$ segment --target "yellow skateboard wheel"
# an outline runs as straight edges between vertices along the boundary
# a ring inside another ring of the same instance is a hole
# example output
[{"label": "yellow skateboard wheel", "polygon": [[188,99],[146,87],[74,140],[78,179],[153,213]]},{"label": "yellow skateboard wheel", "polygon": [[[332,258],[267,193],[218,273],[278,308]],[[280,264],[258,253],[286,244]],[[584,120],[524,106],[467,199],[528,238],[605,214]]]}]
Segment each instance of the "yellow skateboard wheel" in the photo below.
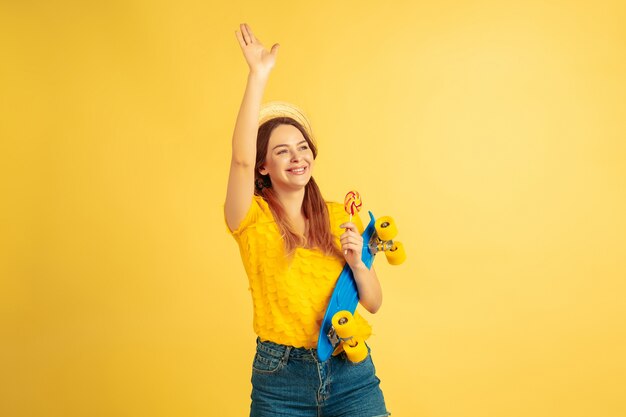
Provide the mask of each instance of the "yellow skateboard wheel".
[{"label": "yellow skateboard wheel", "polygon": [[359,339],[355,339],[355,345],[351,346],[348,342],[344,342],[343,345],[344,350],[348,358],[352,362],[361,362],[367,357],[368,353],[367,347],[365,343],[362,339],[358,338]]},{"label": "yellow skateboard wheel", "polygon": [[403,244],[400,242],[395,241],[391,249],[385,252],[386,257],[389,264],[394,265],[398,265],[402,263],[406,260],[406,253]]},{"label": "yellow skateboard wheel", "polygon": [[379,239],[386,241],[391,240],[397,235],[398,231],[395,222],[392,218],[388,216],[384,216],[376,220],[375,225],[375,229]]},{"label": "yellow skateboard wheel", "polygon": [[332,325],[340,339],[347,339],[352,337],[356,332],[356,327],[355,322],[353,316],[349,311],[344,310],[338,312],[333,316],[332,321]]}]

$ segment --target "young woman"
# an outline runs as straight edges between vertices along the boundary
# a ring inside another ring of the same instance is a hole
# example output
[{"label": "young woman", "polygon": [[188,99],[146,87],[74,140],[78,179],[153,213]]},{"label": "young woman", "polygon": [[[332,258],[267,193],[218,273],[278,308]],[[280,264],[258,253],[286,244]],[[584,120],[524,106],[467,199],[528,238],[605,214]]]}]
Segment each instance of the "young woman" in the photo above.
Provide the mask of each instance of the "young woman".
[{"label": "young woman", "polygon": [[[312,176],[317,151],[307,119],[295,106],[284,103],[274,103],[261,107],[263,91],[276,61],[279,45],[275,43],[270,51],[266,50],[247,24],[241,24],[236,36],[250,70],[244,95],[234,129],[230,170],[225,206],[225,218],[229,231],[238,243],[252,293],[254,312],[254,329],[258,337],[252,372],[251,416],[336,416],[369,417],[389,415],[370,354],[359,363],[349,362],[343,352],[324,362],[318,361],[316,349],[319,328],[336,281],[345,263],[352,269],[358,288],[361,306],[374,314],[382,303],[382,292],[375,270],[366,268],[360,257],[363,245],[361,234],[363,227],[358,215],[350,223],[342,204],[325,202]],[[369,324],[357,313],[355,317],[361,335],[365,338],[372,332]]]}]

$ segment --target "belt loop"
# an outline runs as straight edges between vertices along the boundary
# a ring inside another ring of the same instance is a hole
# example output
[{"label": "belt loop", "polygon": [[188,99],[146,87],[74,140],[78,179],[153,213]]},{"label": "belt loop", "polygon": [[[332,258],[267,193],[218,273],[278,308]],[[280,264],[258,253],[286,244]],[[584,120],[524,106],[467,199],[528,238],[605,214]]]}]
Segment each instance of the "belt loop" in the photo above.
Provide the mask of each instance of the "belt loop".
[{"label": "belt loop", "polygon": [[287,364],[288,360],[292,347],[290,346],[286,346],[285,352],[283,356],[283,364]]}]

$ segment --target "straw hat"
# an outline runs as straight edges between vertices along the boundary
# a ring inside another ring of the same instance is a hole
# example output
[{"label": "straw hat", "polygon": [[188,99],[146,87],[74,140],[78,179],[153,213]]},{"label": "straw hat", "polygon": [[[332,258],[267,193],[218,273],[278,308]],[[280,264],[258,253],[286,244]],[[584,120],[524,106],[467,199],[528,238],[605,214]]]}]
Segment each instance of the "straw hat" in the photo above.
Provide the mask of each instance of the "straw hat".
[{"label": "straw hat", "polygon": [[281,117],[289,117],[300,123],[304,128],[312,140],[313,140],[312,128],[308,119],[302,110],[296,106],[294,104],[282,101],[272,101],[266,103],[261,106],[259,116],[259,126],[270,119]]}]

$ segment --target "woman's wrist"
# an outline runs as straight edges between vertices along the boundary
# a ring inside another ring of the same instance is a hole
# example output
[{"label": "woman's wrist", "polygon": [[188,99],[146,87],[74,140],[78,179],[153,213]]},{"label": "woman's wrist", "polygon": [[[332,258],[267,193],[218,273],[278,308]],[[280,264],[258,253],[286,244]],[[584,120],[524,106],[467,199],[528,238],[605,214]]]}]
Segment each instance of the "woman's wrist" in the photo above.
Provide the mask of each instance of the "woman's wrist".
[{"label": "woman's wrist", "polygon": [[261,81],[267,81],[269,78],[270,71],[265,72],[256,70],[250,70],[248,76],[248,78]]},{"label": "woman's wrist", "polygon": [[358,273],[362,271],[368,271],[369,269],[361,260],[359,263],[352,267],[351,268],[354,274]]}]

